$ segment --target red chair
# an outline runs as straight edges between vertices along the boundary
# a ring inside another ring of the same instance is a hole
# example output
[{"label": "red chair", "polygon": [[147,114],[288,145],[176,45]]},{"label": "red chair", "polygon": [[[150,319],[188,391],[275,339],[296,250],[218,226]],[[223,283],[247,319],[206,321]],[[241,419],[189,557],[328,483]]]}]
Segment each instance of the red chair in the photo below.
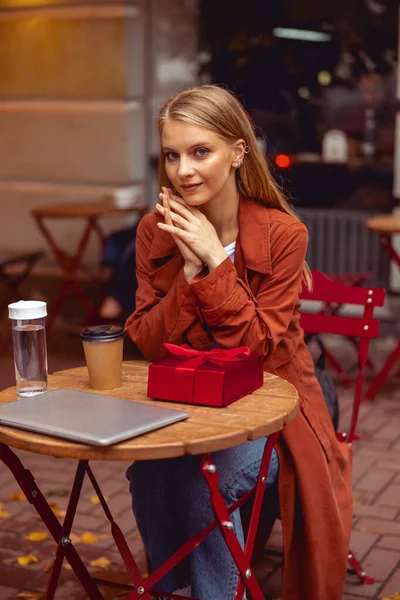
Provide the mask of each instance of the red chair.
[{"label": "red chair", "polygon": [[[352,417],[348,433],[338,433],[337,437],[341,442],[350,444],[357,439],[356,430],[363,387],[363,372],[368,360],[368,356],[370,340],[378,337],[379,329],[379,321],[373,318],[374,308],[384,304],[385,291],[381,289],[346,285],[333,280],[320,271],[313,271],[313,288],[310,292],[304,287],[300,296],[301,300],[308,300],[320,302],[331,305],[336,304],[358,305],[363,307],[363,313],[361,317],[352,317],[342,316],[337,313],[329,315],[319,312],[313,314],[301,311],[300,323],[306,334],[335,334],[358,339],[358,373],[356,381]],[[374,583],[373,579],[368,576],[350,550],[348,557],[350,565],[362,583]]]},{"label": "red chair", "polygon": [[[349,273],[330,275],[330,278],[336,282],[349,286],[360,286],[373,277],[373,272],[366,272],[364,273]],[[345,370],[337,359],[330,350],[326,348],[325,353],[326,360],[337,373],[342,383],[347,386],[352,386],[354,382],[348,374],[348,370]],[[324,305],[320,312],[324,314],[332,315],[337,314],[343,305],[339,303],[324,303]],[[358,344],[354,338],[348,337],[347,340],[357,348]],[[372,370],[374,370],[374,366],[368,358],[367,366]]]}]

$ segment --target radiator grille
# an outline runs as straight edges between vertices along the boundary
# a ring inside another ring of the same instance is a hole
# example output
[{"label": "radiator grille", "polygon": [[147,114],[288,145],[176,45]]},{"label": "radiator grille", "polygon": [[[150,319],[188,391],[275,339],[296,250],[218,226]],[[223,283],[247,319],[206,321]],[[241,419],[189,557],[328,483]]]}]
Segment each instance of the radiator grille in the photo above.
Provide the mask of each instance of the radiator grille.
[{"label": "radiator grille", "polygon": [[373,278],[367,281],[372,286],[389,288],[389,257],[381,245],[378,235],[369,232],[365,225],[366,220],[378,213],[367,211],[361,211],[310,209],[297,209],[297,213],[307,226],[309,230],[309,245],[307,255],[307,261],[311,269],[321,270],[330,275],[369,272],[373,273]]}]

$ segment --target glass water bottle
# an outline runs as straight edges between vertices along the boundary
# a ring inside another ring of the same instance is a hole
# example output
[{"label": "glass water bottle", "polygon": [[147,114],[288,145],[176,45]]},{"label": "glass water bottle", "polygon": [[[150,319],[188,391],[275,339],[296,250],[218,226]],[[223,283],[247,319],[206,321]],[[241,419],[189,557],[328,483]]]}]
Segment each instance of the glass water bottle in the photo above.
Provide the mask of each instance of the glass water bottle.
[{"label": "glass water bottle", "polygon": [[39,301],[22,301],[10,304],[8,308],[12,326],[13,347],[17,394],[24,397],[36,395],[47,390],[47,378],[48,374],[45,320],[47,313],[46,303]]}]

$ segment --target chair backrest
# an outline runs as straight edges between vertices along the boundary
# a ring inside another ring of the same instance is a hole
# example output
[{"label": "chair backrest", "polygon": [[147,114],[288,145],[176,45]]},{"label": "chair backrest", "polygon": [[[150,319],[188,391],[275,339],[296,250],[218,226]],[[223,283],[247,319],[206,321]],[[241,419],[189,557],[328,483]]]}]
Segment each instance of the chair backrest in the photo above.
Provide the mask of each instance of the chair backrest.
[{"label": "chair backrest", "polygon": [[[374,308],[384,304],[385,290],[378,288],[372,288],[346,285],[336,282],[320,271],[312,271],[313,281],[313,287],[311,291],[303,288],[300,295],[300,300],[309,300],[323,303],[326,308],[316,313],[303,312],[300,308],[300,323],[306,334],[313,334],[324,333],[359,338],[358,351],[358,371],[351,423],[349,432],[342,440],[350,442],[354,439],[362,393],[363,381],[363,372],[368,359],[369,344],[371,339],[378,337],[379,331],[379,321],[373,317]],[[343,316],[331,308],[342,304],[358,305],[364,308],[362,316]]]}]

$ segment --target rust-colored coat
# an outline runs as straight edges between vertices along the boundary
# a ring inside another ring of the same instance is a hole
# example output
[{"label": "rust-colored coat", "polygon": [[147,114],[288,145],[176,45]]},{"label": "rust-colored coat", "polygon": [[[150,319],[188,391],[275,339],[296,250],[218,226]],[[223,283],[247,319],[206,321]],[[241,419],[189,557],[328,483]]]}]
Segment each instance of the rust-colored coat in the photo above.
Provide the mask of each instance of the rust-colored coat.
[{"label": "rust-colored coat", "polygon": [[147,359],[156,360],[166,356],[162,342],[180,344],[187,342],[198,348],[210,345],[210,332],[214,340],[223,347],[247,346],[265,355],[265,369],[293,383],[299,393],[301,409],[292,423],[284,429],[278,447],[280,463],[279,482],[279,498],[283,531],[284,551],[283,600],[342,600],[352,517],[350,459],[346,454],[347,445],[337,442],[318,382],[315,378],[313,362],[305,344],[299,322],[299,293],[308,238],[306,227],[293,218],[275,209],[269,209],[249,199],[241,198],[239,210],[239,233],[236,245],[234,266],[229,257],[211,273],[188,284],[183,273],[183,259],[171,236],[155,225],[160,218],[154,214],[147,215],[139,225],[136,244],[138,288],[135,313],[128,319],[126,326],[128,333]]}]

